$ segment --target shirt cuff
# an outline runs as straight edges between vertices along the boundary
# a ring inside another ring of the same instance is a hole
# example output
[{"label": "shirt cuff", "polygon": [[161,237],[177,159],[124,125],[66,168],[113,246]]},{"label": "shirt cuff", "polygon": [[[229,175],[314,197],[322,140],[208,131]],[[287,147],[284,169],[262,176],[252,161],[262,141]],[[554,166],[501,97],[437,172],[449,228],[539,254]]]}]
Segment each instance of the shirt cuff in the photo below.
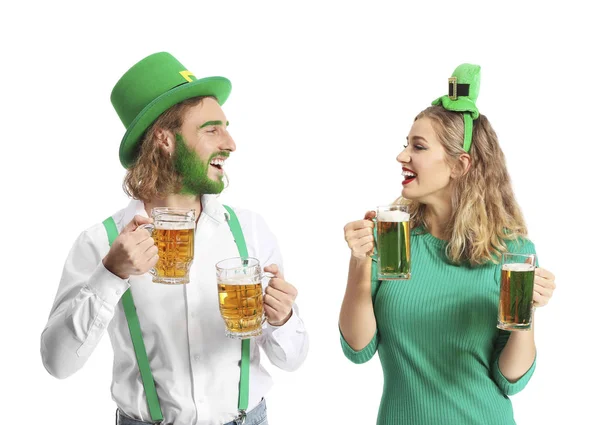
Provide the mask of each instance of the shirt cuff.
[{"label": "shirt cuff", "polygon": [[119,301],[124,293],[130,286],[127,279],[122,279],[106,269],[102,261],[91,275],[87,287],[105,303],[114,307]]},{"label": "shirt cuff", "polygon": [[267,333],[271,334],[280,347],[287,353],[295,347],[294,340],[295,333],[304,333],[306,330],[303,322],[298,315],[295,303],[292,308],[292,313],[287,322],[279,326],[272,325],[266,322],[266,327]]},{"label": "shirt cuff", "polygon": [[346,357],[351,361],[356,364],[361,364],[366,362],[372,358],[377,350],[378,344],[378,333],[376,329],[373,337],[369,344],[362,349],[357,351],[352,348],[347,342],[342,333],[339,329],[340,336],[340,340],[343,352]]},{"label": "shirt cuff", "polygon": [[517,393],[524,389],[534,372],[536,364],[537,355],[528,371],[521,377],[515,382],[511,382],[504,376],[500,370],[499,365],[499,358],[495,360],[495,361],[492,367],[494,379],[499,387],[503,393],[509,396]]}]

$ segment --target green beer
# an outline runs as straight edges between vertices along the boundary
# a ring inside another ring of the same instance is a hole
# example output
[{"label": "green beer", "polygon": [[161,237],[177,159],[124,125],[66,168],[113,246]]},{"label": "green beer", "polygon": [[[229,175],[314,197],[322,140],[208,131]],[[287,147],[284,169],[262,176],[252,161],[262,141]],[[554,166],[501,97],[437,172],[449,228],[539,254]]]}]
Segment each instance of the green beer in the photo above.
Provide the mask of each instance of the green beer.
[{"label": "green beer", "polygon": [[515,329],[530,329],[533,309],[533,292],[535,273],[535,267],[532,259],[532,264],[526,263],[506,263],[502,265],[501,277],[500,296],[497,328],[510,330]]},{"label": "green beer", "polygon": [[[388,210],[378,212],[377,221],[378,274],[378,279],[383,280],[391,280],[410,279],[411,273],[410,248],[410,235],[409,214],[402,210],[396,209]],[[386,208],[406,208],[402,206],[391,206]]]}]

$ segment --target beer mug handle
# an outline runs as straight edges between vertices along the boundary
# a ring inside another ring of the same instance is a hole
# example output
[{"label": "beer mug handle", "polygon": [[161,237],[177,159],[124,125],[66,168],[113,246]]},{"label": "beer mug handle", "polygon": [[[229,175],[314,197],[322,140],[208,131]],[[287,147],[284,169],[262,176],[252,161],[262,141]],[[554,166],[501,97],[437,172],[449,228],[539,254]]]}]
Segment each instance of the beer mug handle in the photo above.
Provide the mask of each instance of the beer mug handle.
[{"label": "beer mug handle", "polygon": [[[271,279],[276,277],[276,276],[269,272],[262,272],[260,275],[260,279],[261,281],[264,279]],[[265,324],[267,322],[267,318],[263,308],[263,316],[261,324],[261,326]]]},{"label": "beer mug handle", "polygon": [[276,277],[276,276],[269,272],[262,272],[260,275],[260,279],[261,281],[265,279],[271,279]]},{"label": "beer mug handle", "polygon": [[[156,226],[153,224],[145,224],[140,226],[138,226],[147,230],[150,233],[151,237]],[[157,276],[157,272],[155,268],[153,267],[147,272],[153,276]]]},{"label": "beer mug handle", "polygon": [[153,224],[146,224],[139,226],[145,229],[152,235],[153,232],[155,228],[155,225]]},{"label": "beer mug handle", "polygon": [[378,245],[377,236],[377,216],[376,216],[372,218],[371,219],[374,224],[373,231],[374,243],[373,252],[370,254],[371,258],[377,258],[378,252],[377,243]]}]

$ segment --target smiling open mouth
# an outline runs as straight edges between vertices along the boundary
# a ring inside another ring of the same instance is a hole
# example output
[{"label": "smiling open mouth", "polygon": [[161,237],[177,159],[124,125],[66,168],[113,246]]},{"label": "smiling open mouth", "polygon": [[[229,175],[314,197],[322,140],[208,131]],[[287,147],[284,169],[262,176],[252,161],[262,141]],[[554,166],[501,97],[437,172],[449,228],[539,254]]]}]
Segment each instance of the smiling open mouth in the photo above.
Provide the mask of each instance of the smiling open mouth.
[{"label": "smiling open mouth", "polygon": [[225,158],[219,157],[215,158],[214,158],[210,161],[210,165],[222,171],[224,166]]},{"label": "smiling open mouth", "polygon": [[404,177],[404,179],[402,183],[404,185],[406,185],[410,183],[416,179],[417,175],[416,173],[411,170],[404,168],[403,169],[402,174]]}]

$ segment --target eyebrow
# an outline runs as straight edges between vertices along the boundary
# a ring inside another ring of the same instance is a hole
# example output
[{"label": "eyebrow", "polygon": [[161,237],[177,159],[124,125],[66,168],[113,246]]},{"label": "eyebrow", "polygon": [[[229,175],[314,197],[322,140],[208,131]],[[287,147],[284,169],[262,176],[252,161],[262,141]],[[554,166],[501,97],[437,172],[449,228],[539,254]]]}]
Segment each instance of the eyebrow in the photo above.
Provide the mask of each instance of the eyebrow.
[{"label": "eyebrow", "polygon": [[[427,143],[429,142],[423,137],[421,136],[413,136],[412,139],[415,140],[413,139],[418,139],[423,141]],[[408,142],[409,138],[407,135],[407,140]]]},{"label": "eyebrow", "polygon": [[[223,122],[219,120],[215,120],[211,121],[208,121],[198,127],[198,129],[204,128],[204,127],[212,125],[216,125],[219,126],[223,125]],[[229,121],[227,121],[225,126],[229,126]]]}]

